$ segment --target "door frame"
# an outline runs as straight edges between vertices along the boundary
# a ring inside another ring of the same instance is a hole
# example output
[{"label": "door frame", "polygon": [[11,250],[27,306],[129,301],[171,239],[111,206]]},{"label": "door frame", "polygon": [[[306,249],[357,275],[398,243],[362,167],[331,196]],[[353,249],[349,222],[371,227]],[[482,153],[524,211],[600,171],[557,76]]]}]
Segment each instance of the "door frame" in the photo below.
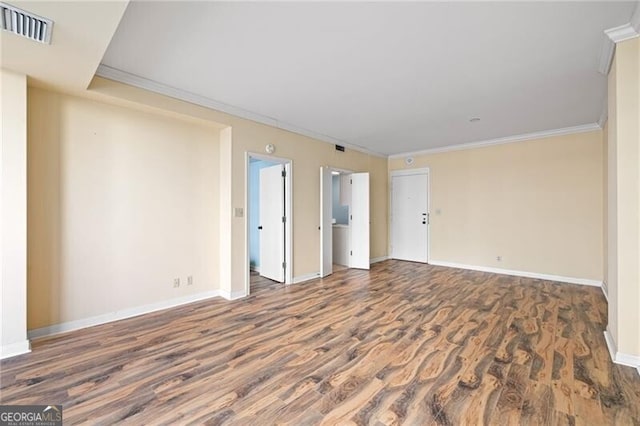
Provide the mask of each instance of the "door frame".
[{"label": "door frame", "polygon": [[[323,246],[324,244],[322,232],[320,232],[319,245],[319,266],[318,273],[320,278],[324,278],[321,276],[323,261]],[[339,172],[339,177],[343,174],[350,174],[357,173],[351,170],[328,165],[325,166],[321,165],[320,168],[325,167],[331,171],[333,177],[333,172]],[[320,206],[322,205],[322,198],[323,194],[320,186],[319,190]],[[351,230],[351,225],[349,220],[349,234]],[[349,215],[351,212],[351,206],[349,206]],[[320,214],[320,222],[322,218],[322,214]],[[318,225],[322,226],[321,221]],[[333,258],[332,263],[333,265]]]},{"label": "door frame", "polygon": [[397,170],[391,171],[389,178],[389,224],[390,222],[389,231],[388,248],[389,258],[393,258],[391,248],[393,240],[393,223],[392,219],[393,205],[393,177],[400,176],[420,175],[427,174],[427,212],[428,216],[427,229],[427,264],[431,264],[431,246],[430,242],[431,238],[431,192],[430,188],[431,178],[430,167],[425,167],[423,168],[409,169]]},{"label": "door frame", "polygon": [[248,297],[250,293],[250,244],[249,215],[250,208],[249,203],[249,184],[250,164],[251,158],[284,165],[287,172],[285,179],[285,214],[287,218],[285,225],[285,261],[287,266],[285,269],[285,285],[290,285],[293,281],[293,237],[292,233],[293,229],[293,215],[292,200],[293,160],[286,158],[245,151],[245,177],[244,206],[245,212],[244,216],[245,238],[245,293]]}]

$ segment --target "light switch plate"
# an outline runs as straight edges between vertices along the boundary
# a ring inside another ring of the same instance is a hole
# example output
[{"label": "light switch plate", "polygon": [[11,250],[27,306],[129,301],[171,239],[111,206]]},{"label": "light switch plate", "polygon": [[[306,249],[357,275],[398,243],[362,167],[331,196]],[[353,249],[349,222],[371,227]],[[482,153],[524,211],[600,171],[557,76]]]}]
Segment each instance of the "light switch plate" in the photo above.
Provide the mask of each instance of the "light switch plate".
[{"label": "light switch plate", "polygon": [[243,217],[243,208],[234,208],[234,216],[239,218]]}]

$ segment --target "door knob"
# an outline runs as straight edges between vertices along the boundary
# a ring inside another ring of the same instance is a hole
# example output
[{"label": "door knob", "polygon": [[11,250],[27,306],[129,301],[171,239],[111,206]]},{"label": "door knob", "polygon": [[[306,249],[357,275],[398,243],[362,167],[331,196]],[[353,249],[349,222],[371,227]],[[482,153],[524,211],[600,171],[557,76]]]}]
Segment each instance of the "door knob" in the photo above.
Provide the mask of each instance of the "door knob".
[{"label": "door knob", "polygon": [[264,228],[262,226],[258,226],[258,230],[262,230]]}]

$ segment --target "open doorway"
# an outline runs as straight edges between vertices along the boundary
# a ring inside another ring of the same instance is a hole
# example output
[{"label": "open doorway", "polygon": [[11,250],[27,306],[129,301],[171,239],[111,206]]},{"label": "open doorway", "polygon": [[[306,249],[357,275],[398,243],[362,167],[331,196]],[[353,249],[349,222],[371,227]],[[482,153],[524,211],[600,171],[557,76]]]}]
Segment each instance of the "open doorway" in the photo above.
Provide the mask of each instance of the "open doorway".
[{"label": "open doorway", "polygon": [[320,276],[324,277],[340,269],[351,268],[369,269],[370,260],[369,255],[369,173],[353,173],[349,171],[325,167],[321,167],[320,172],[321,181],[320,196],[321,213],[320,264]]},{"label": "open doorway", "polygon": [[247,244],[247,272],[245,278],[245,285],[247,294],[277,285],[291,282],[291,164],[290,160],[248,153],[246,166],[247,174],[246,178]]}]

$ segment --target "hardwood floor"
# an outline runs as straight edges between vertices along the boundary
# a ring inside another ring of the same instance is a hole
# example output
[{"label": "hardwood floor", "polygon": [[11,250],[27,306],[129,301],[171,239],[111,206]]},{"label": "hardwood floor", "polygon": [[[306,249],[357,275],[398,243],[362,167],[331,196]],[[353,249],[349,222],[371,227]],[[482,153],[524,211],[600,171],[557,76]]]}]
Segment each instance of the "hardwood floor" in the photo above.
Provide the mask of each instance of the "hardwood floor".
[{"label": "hardwood floor", "polygon": [[640,424],[640,379],[635,369],[611,364],[602,333],[606,322],[606,305],[601,289],[395,261],[374,264],[371,271],[343,270],[323,279],[292,286],[264,283],[252,287],[252,296],[235,302],[214,299],[32,342],[34,352],[1,362],[1,404],[63,404],[65,424],[270,424],[340,424],[475,425]]}]

